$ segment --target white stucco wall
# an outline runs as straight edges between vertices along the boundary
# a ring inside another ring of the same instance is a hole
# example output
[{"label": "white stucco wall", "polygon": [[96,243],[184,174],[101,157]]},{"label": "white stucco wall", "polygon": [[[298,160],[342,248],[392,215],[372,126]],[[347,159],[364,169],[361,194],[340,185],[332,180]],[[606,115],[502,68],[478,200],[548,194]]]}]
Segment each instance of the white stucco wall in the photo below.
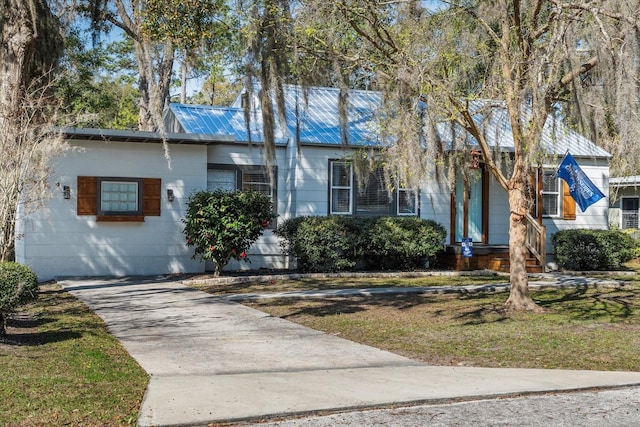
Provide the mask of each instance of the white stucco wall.
[{"label": "white stucco wall", "polygon": [[[56,172],[51,181],[52,197],[44,208],[21,220],[19,230],[24,235],[17,243],[17,260],[32,267],[42,281],[64,276],[140,275],[204,271],[204,264],[192,259],[192,251],[185,244],[182,220],[186,211],[186,198],[193,190],[206,187],[206,147],[198,145],[170,145],[171,167],[164,158],[162,144],[90,141],[73,142],[74,149],[57,162]],[[77,176],[131,177],[136,178],[162,178],[161,216],[146,216],[144,222],[134,223],[96,222],[96,216],[78,216],[76,212]],[[71,199],[64,200],[62,188],[67,184],[71,189]],[[173,189],[175,197],[173,202],[167,201],[167,189]]]}]

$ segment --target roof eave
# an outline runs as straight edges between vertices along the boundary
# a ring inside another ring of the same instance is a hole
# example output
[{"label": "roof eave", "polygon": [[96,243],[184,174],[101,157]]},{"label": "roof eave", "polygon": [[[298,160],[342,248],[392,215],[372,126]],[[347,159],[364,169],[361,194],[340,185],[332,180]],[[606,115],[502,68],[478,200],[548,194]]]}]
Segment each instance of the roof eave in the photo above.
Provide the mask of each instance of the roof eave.
[{"label": "roof eave", "polygon": [[161,143],[166,142],[170,144],[203,145],[207,145],[215,143],[223,143],[234,142],[235,138],[231,135],[188,134],[186,133],[167,133],[164,138],[159,132],[105,129],[91,128],[75,128],[64,128],[62,131],[66,139],[75,140],[95,140],[113,142],[155,143]]}]

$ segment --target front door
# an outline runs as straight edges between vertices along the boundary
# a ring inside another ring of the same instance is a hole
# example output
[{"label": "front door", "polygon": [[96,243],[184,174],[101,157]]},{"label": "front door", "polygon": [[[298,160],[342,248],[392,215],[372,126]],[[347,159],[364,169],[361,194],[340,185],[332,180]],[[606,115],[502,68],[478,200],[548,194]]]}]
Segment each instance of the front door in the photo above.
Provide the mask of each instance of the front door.
[{"label": "front door", "polygon": [[473,242],[482,243],[486,243],[486,219],[485,198],[487,181],[483,169],[479,169],[469,171],[466,177],[461,173],[457,173],[455,194],[453,206],[455,213],[455,242],[461,242],[463,238],[471,238]]}]

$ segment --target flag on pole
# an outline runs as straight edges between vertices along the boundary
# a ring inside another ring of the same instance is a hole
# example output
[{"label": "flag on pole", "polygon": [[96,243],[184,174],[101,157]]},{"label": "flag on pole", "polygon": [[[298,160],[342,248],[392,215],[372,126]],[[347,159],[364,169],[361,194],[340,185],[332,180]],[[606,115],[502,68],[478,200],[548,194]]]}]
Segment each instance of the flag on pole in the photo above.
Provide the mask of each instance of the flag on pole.
[{"label": "flag on pole", "polygon": [[605,196],[592,182],[585,174],[568,151],[559,167],[557,174],[558,177],[565,180],[568,184],[570,193],[573,198],[580,207],[583,212],[592,204],[605,197]]}]

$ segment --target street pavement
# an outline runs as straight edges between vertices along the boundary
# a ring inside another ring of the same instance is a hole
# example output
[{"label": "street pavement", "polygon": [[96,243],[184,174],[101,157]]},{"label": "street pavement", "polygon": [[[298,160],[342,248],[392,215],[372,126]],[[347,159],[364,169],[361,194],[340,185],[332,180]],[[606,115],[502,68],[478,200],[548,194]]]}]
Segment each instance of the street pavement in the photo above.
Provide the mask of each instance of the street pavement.
[{"label": "street pavement", "polygon": [[313,330],[186,286],[180,282],[162,277],[126,277],[122,278],[80,278],[59,280],[60,284],[86,304],[104,320],[109,330],[151,376],[139,415],[138,426],[214,425],[224,423],[283,426],[386,425],[640,425],[640,372],[613,372],[430,366],[384,351]]}]

